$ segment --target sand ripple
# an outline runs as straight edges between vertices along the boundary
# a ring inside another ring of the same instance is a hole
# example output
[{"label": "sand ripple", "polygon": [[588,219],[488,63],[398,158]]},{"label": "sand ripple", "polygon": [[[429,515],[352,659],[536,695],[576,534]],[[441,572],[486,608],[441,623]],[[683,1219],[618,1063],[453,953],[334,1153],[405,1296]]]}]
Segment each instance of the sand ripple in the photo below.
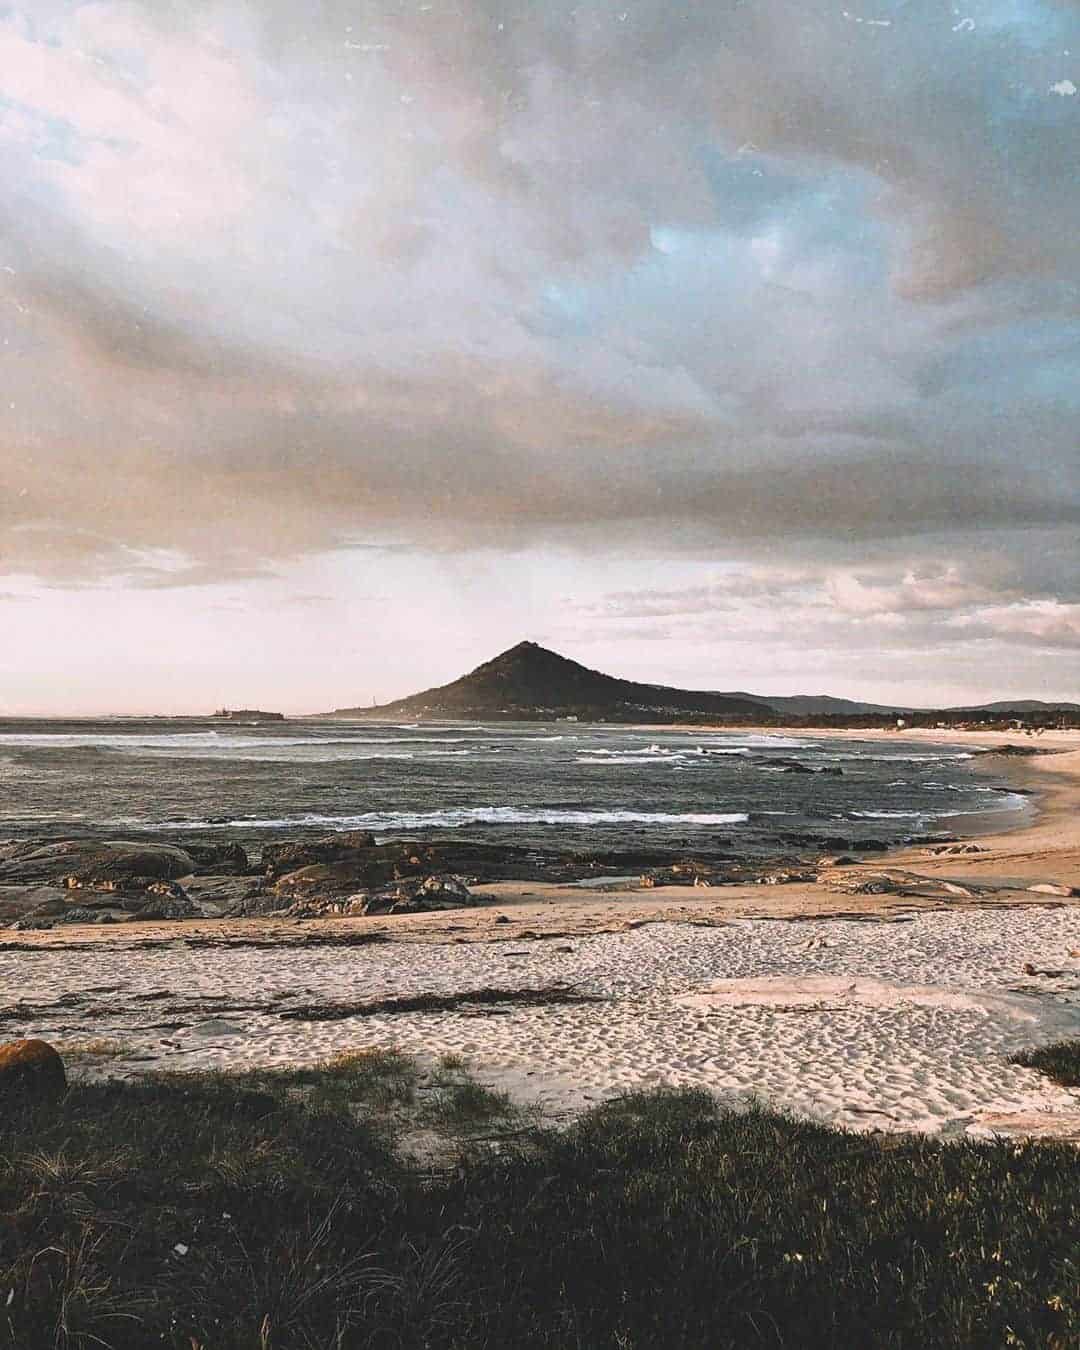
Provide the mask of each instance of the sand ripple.
[{"label": "sand ripple", "polygon": [[[7,1034],[44,1034],[57,1041],[115,1036],[134,1053],[113,1063],[110,1071],[309,1063],[345,1048],[392,1044],[424,1056],[453,1052],[467,1056],[482,1078],[566,1111],[617,1092],[660,1083],[706,1087],[728,1099],[759,1097],[768,1103],[848,1126],[954,1132],[974,1128],[988,1114],[1051,1117],[1080,1109],[1080,1096],[1006,1060],[1015,1051],[1080,1031],[1080,943],[1080,908],[924,914],[903,924],[745,921],[716,929],[665,923],[558,944],[542,942],[295,949],[190,949],[183,943],[145,951],[95,950],[0,953],[0,1003],[50,1003],[71,994],[81,1001],[6,1027]],[[423,992],[452,993],[480,987],[535,988],[557,981],[607,999],[597,1004],[382,1016],[310,1023],[282,1020],[278,1011],[295,1003],[358,1001]]]}]

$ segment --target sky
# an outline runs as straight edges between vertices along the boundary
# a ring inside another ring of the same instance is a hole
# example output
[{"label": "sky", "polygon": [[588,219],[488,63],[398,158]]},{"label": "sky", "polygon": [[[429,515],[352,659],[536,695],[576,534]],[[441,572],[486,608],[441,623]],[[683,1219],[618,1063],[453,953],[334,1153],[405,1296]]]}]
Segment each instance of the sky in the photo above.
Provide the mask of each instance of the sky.
[{"label": "sky", "polygon": [[201,713],[223,704],[310,712],[392,698],[447,680],[526,637],[615,675],[702,688],[838,695],[934,706],[1015,696],[1080,699],[1080,2],[1066,0],[786,0],[126,0],[0,0],[0,714]]}]

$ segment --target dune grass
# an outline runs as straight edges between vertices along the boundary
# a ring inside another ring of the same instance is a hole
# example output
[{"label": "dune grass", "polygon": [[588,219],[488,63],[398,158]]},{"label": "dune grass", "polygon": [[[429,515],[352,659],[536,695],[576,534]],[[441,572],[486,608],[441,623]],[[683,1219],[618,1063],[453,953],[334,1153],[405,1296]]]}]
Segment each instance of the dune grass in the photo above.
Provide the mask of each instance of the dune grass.
[{"label": "dune grass", "polygon": [[1032,1051],[1023,1052],[1012,1057],[1012,1062],[1038,1070],[1059,1084],[1069,1087],[1080,1087],[1080,1039],[1060,1041]]},{"label": "dune grass", "polygon": [[[563,1132],[537,1129],[504,1098],[474,1083],[457,1060],[427,1072],[394,1051],[356,1054],[298,1072],[152,1077],[140,1082],[75,1084],[58,1110],[26,1110],[0,1124],[0,1345],[7,1350],[146,1350],[348,1350],[355,1348],[645,1350],[699,1347],[1069,1347],[1080,1343],[1080,1152],[1063,1146],[947,1144],[848,1135],[760,1110],[727,1114],[705,1093],[664,1091],[629,1096],[600,1107]],[[445,1166],[420,1169],[400,1145],[417,1128],[446,1135]],[[469,1123],[485,1128],[484,1143],[468,1137]]]}]

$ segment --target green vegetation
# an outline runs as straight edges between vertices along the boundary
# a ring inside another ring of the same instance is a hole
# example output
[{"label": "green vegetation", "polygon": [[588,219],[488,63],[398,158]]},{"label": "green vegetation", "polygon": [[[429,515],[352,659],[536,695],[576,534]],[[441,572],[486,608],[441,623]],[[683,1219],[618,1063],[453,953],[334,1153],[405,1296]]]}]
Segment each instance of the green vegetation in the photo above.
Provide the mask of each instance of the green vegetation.
[{"label": "green vegetation", "polygon": [[[6,1350],[142,1350],[155,1345],[177,1350],[485,1350],[667,1350],[680,1347],[1070,1347],[1080,1343],[1080,1153],[1065,1146],[947,1144],[844,1134],[760,1110],[727,1114],[705,1093],[663,1091],[626,1097],[599,1108],[562,1133],[538,1128],[503,1096],[481,1088],[453,1058],[429,1073],[389,1050],[344,1056],[313,1069],[282,1073],[158,1076],[137,1082],[75,1084],[59,1109],[28,1109],[0,1125],[0,1345]],[[435,1134],[442,1143],[435,1160],[411,1161],[410,1140]]]},{"label": "green vegetation", "polygon": [[1064,1040],[1035,1050],[1018,1054],[1012,1057],[1012,1062],[1038,1070],[1058,1083],[1068,1087],[1080,1086],[1080,1040]]}]

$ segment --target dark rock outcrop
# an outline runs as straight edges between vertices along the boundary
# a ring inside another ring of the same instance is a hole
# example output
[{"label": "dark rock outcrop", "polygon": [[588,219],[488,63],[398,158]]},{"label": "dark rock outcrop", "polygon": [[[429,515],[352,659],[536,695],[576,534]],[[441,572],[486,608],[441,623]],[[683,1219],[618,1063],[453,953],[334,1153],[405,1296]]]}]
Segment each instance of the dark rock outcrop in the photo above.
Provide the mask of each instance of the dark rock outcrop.
[{"label": "dark rock outcrop", "polygon": [[240,843],[233,841],[218,843],[184,843],[183,849],[192,859],[195,865],[195,875],[241,875],[248,871],[250,863],[246,850]]},{"label": "dark rock outcrop", "polygon": [[341,831],[318,839],[267,845],[263,848],[262,863],[269,879],[276,879],[296,870],[318,864],[329,864],[344,861],[359,861],[357,855],[364,854],[376,846],[375,836],[369,831]]},{"label": "dark rock outcrop", "polygon": [[202,912],[192,901],[182,889],[177,888],[174,892],[159,893],[138,911],[136,917],[140,920],[170,920],[196,918],[201,917]]},{"label": "dark rock outcrop", "polygon": [[476,903],[468,887],[457,877],[451,875],[429,876],[421,881],[405,881],[396,886],[372,895],[365,903],[362,913],[366,915],[416,913],[467,907]]},{"label": "dark rock outcrop", "polygon": [[102,886],[138,883],[141,878],[148,884],[157,880],[172,880],[192,873],[196,866],[190,854],[176,846],[144,842],[70,840],[57,843],[31,841],[5,846],[0,853],[0,884],[66,884],[68,878],[73,878],[75,886]]},{"label": "dark rock outcrop", "polygon": [[59,913],[64,907],[65,901],[64,894],[57,887],[32,885],[28,886],[0,886],[0,928],[31,916],[44,916],[50,912]]}]

